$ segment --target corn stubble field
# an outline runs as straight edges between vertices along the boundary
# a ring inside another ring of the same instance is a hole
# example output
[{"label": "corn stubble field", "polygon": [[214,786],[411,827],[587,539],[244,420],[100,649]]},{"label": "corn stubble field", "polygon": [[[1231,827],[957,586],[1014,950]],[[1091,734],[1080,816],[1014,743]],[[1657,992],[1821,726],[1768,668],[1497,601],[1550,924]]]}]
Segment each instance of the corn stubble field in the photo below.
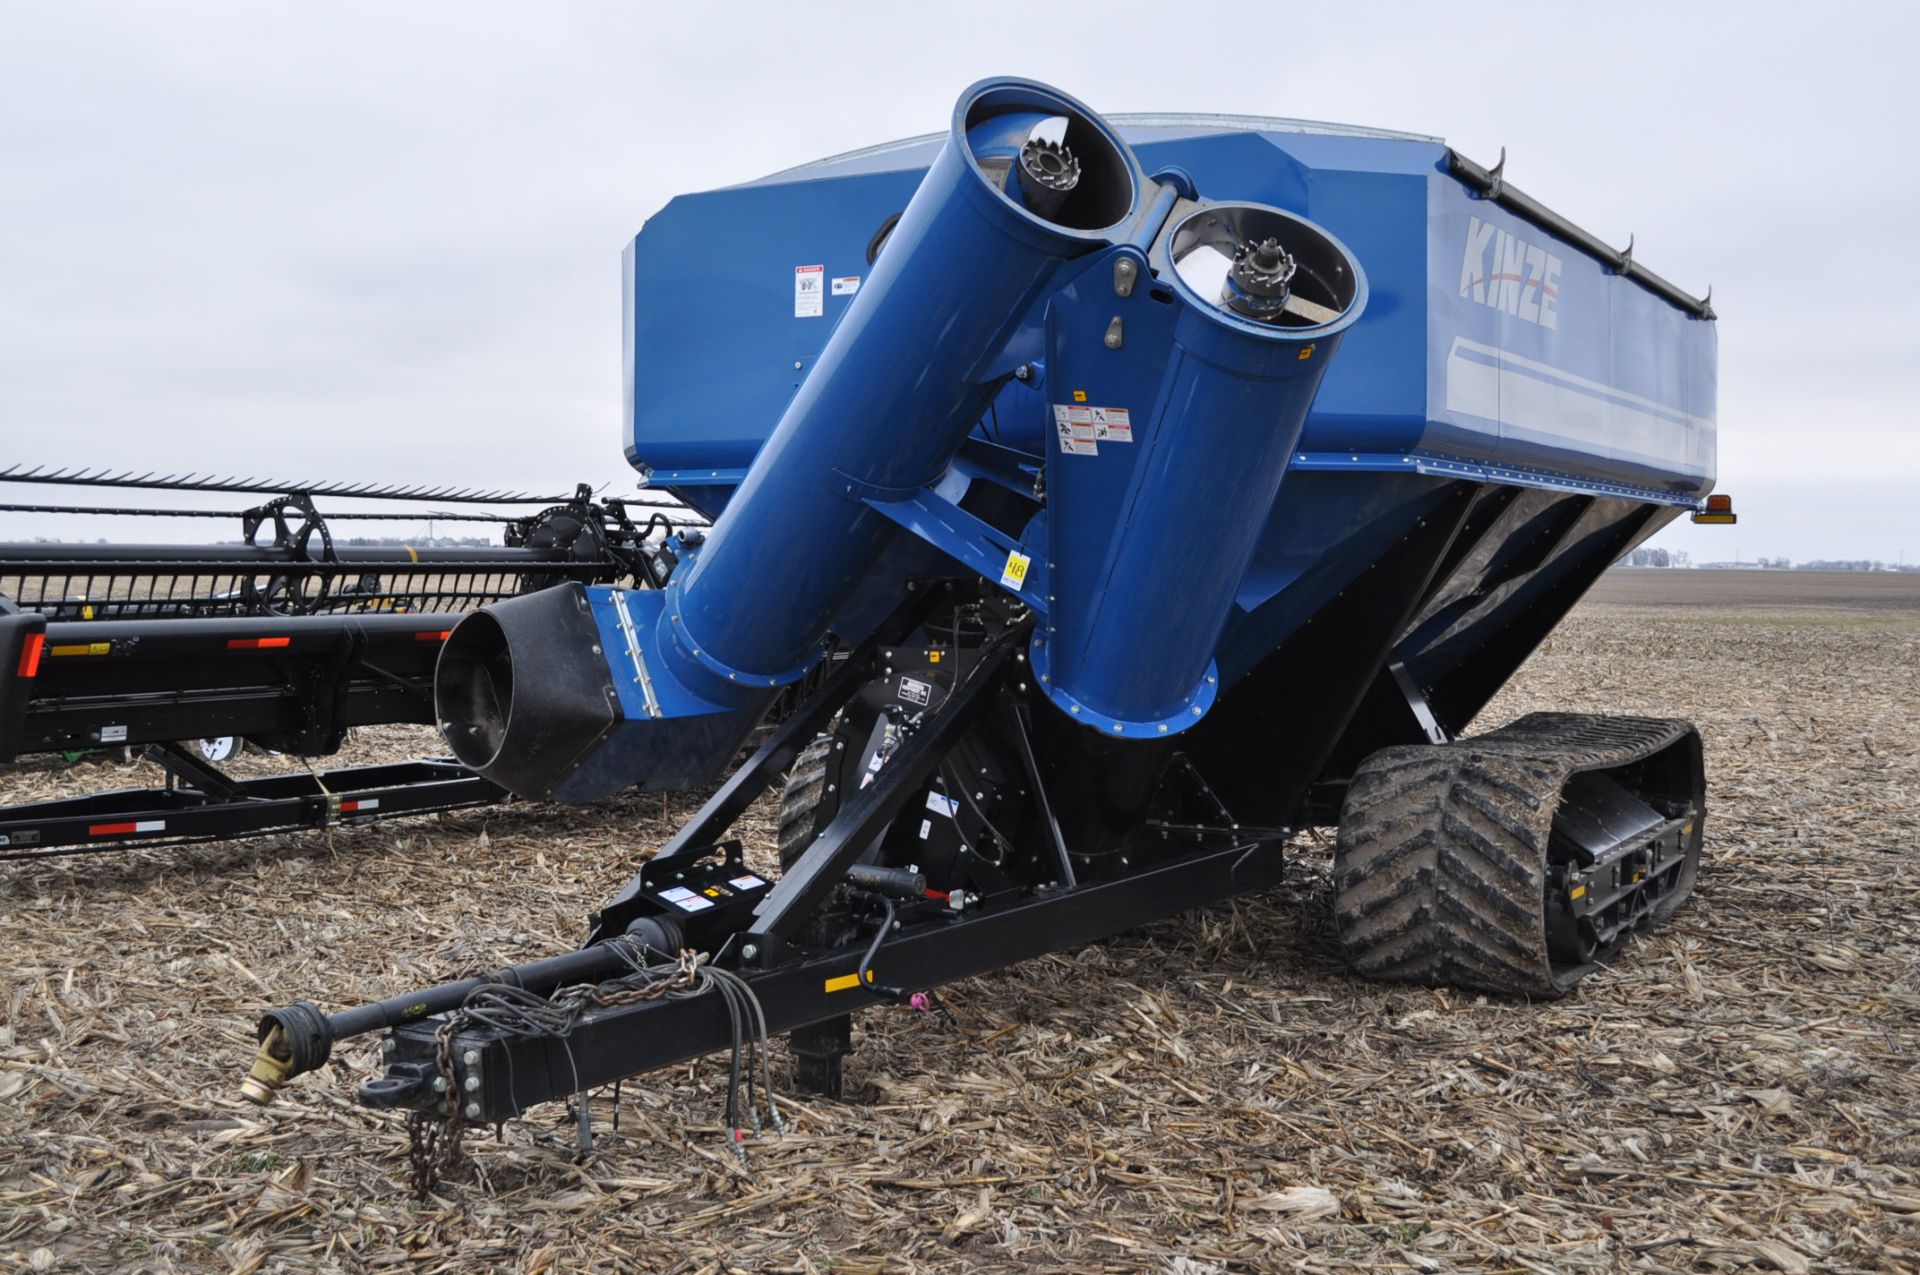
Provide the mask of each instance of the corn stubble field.
[{"label": "corn stubble field", "polygon": [[[1357,982],[1342,972],[1330,923],[1329,844],[1303,837],[1286,887],[947,989],[940,1014],[872,1011],[857,1021],[848,1105],[788,1098],[789,1136],[755,1143],[743,1173],[720,1137],[723,1067],[709,1060],[625,1085],[617,1136],[608,1092],[592,1100],[600,1149],[577,1164],[561,1105],[470,1142],[473,1167],[422,1205],[409,1196],[400,1122],[355,1106],[351,1088],[374,1072],[374,1042],[354,1042],[265,1111],[237,1099],[257,1010],[298,997],[338,1006],[573,945],[583,918],[694,803],[634,797],[576,810],[526,807],[246,843],[0,867],[6,978],[0,1024],[0,1269],[904,1271],[913,1270],[1920,1270],[1920,686],[1920,576],[1615,571],[1488,710],[1482,728],[1543,707],[1694,717],[1706,733],[1711,785],[1707,870],[1678,920],[1562,1003],[1531,1005]],[[10,801],[133,780],[113,766],[34,765],[0,770]],[[419,731],[363,732],[346,761],[405,755],[432,745]],[[764,811],[753,829],[763,861],[772,835]]]}]

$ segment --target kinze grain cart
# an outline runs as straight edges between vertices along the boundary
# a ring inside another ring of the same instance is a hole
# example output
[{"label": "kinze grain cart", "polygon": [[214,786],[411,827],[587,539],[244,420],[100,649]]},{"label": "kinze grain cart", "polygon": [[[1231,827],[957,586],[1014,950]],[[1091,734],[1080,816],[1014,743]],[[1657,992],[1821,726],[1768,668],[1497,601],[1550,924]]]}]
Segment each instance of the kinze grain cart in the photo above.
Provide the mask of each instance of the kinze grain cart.
[{"label": "kinze grain cart", "polygon": [[[1105,118],[1045,85],[996,79],[963,94],[946,134],[880,146],[668,204],[625,254],[628,456],[652,481],[713,518],[660,590],[567,585],[485,606],[458,624],[437,663],[437,716],[459,759],[514,793],[576,801],[630,786],[681,789],[718,780],[777,695],[814,673],[821,683],[597,915],[580,950],[329,1015],[304,1002],[267,1014],[248,1090],[260,1101],[351,1035],[385,1030],[385,1073],[359,1089],[366,1104],[407,1109],[435,1137],[712,1050],[730,1049],[751,1090],[754,1041],[791,1031],[800,1085],[837,1092],[852,1010],[880,1001],[925,1007],[929,989],[1275,883],[1291,831],[1338,823],[1335,911],[1344,952],[1361,975],[1554,998],[1682,903],[1694,885],[1704,823],[1701,739],[1685,721],[1540,713],[1484,735],[1457,736],[1608,565],[1686,509],[1705,509],[1715,467],[1715,341],[1712,310],[1428,137],[1200,115]],[[749,868],[728,829],[751,801],[784,779],[777,878]]]}]

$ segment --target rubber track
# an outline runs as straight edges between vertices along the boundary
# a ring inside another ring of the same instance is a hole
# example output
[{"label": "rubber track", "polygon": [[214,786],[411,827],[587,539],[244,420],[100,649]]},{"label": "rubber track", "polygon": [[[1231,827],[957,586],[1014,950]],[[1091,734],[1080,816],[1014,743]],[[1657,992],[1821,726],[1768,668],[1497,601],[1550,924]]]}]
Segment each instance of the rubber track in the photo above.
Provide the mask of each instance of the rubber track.
[{"label": "rubber track", "polygon": [[1335,861],[1335,920],[1350,967],[1366,977],[1549,999],[1564,995],[1594,966],[1555,969],[1548,958],[1545,917],[1548,836],[1560,794],[1570,777],[1582,771],[1615,768],[1659,752],[1695,730],[1681,720],[1539,712],[1491,733],[1446,744],[1393,747],[1374,754],[1361,765],[1349,786],[1338,831]]},{"label": "rubber track", "polygon": [[830,762],[835,750],[836,738],[829,734],[818,736],[797,758],[786,779],[779,812],[778,853],[782,869],[792,866],[816,837],[815,817],[817,809],[825,793]]}]

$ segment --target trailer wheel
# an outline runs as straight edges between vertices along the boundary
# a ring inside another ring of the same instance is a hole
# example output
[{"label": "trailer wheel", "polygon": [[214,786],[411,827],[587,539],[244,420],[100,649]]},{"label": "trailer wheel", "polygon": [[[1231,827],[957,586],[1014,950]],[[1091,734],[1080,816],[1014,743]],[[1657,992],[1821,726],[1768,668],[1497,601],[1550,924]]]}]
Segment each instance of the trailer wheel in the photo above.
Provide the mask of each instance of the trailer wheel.
[{"label": "trailer wheel", "polygon": [[1685,721],[1536,713],[1488,735],[1449,744],[1388,748],[1364,761],[1349,787],[1339,827],[1335,861],[1335,919],[1345,957],[1365,977],[1549,999],[1564,995],[1618,952],[1630,936],[1666,921],[1693,890],[1704,831],[1704,782],[1698,733]]},{"label": "trailer wheel", "polygon": [[203,759],[215,763],[223,763],[231,760],[245,751],[245,739],[239,736],[220,736],[218,737],[202,737],[197,742],[198,751]]}]

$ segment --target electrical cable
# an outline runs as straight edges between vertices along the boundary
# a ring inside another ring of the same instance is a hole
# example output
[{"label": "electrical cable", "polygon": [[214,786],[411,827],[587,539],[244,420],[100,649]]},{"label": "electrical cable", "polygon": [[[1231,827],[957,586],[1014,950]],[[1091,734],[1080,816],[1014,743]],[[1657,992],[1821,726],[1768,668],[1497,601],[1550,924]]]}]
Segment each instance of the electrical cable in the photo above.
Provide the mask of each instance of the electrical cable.
[{"label": "electrical cable", "polygon": [[731,1040],[725,1112],[731,1147],[745,1165],[744,1124],[750,1123],[757,1136],[762,1130],[760,1110],[763,1101],[769,1118],[783,1136],[786,1128],[775,1099],[769,1059],[770,1039],[765,1012],[751,986],[737,974],[713,966],[707,958],[687,951],[671,962],[648,963],[646,949],[623,937],[607,945],[629,968],[630,973],[594,984],[561,987],[546,997],[505,983],[488,984],[472,991],[447,1025],[455,1032],[477,1027],[511,1039],[551,1039],[561,1042],[573,1073],[582,1153],[591,1149],[585,1096],[567,1039],[589,1010],[666,999],[678,1000],[718,994],[729,1018]]}]

